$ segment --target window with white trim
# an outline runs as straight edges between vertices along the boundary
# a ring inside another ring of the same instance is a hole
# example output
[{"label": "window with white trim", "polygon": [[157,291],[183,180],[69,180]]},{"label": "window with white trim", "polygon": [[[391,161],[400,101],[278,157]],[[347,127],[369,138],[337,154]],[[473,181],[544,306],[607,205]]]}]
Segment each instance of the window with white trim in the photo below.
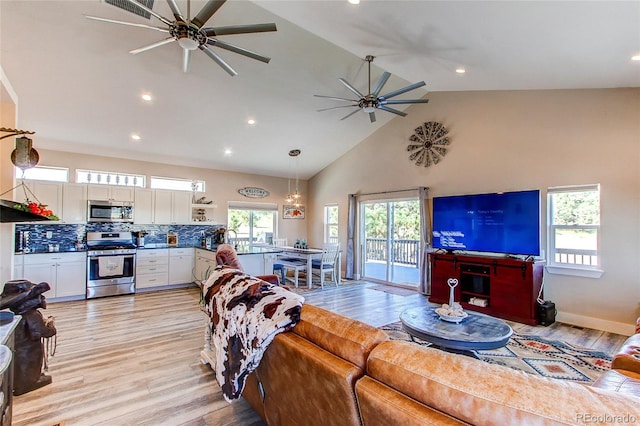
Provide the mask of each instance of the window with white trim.
[{"label": "window with white trim", "polygon": [[186,179],[172,178],[151,176],[150,188],[155,189],[162,189],[183,191],[204,192],[205,190],[205,181],[197,181]]},{"label": "window with white trim", "polygon": [[599,184],[578,186],[549,188],[547,192],[548,206],[548,265],[552,266],[579,269],[600,269],[599,243],[600,235],[600,189]]},{"label": "window with white trim", "polygon": [[61,182],[68,182],[69,170],[68,168],[53,167],[45,166],[36,166],[31,168],[23,170],[19,168],[15,167],[15,176],[17,179],[34,180]]},{"label": "window with white trim", "polygon": [[228,208],[228,226],[229,236],[232,244],[240,246],[250,246],[254,244],[272,244],[274,236],[277,235],[277,205],[268,203],[263,204],[255,203],[249,203],[231,202]]},{"label": "window with white trim", "polygon": [[338,205],[324,205],[324,243],[338,243],[338,224],[339,212]]},{"label": "window with white trim", "polygon": [[140,187],[144,188],[146,179],[144,175],[140,175],[108,171],[84,170],[78,169],[76,171],[76,183],[100,184],[109,185],[125,186]]}]

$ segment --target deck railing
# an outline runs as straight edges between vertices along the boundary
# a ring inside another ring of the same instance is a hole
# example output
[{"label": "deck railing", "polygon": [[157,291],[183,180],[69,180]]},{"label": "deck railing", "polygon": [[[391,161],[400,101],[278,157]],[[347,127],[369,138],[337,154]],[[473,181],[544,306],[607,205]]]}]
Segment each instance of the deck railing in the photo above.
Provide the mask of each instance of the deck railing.
[{"label": "deck railing", "polygon": [[[392,263],[417,266],[419,259],[419,252],[420,240],[399,239],[393,241],[392,252],[393,256]],[[365,249],[366,257],[365,261],[378,261],[387,262],[387,240],[383,238],[367,238],[365,242]]]}]

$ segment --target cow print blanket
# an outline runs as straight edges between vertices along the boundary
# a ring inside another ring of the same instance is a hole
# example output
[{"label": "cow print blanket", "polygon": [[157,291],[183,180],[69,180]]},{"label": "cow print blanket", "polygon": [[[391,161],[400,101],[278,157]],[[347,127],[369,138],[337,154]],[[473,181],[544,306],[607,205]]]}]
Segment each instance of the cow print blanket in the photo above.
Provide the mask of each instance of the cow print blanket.
[{"label": "cow print blanket", "polygon": [[212,322],[212,343],[216,361],[215,371],[216,379],[222,390],[224,398],[229,402],[240,397],[244,388],[247,377],[259,364],[265,351],[276,335],[295,326],[300,321],[300,313],[304,298],[286,289],[266,282],[235,269],[217,266],[202,287],[204,303],[204,310]]}]

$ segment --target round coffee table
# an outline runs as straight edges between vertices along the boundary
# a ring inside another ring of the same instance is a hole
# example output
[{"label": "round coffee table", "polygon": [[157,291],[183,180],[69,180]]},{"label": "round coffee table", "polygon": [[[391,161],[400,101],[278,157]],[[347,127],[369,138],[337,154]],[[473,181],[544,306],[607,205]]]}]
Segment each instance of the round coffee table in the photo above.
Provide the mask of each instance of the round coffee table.
[{"label": "round coffee table", "polygon": [[474,350],[485,350],[498,348],[506,345],[513,332],[510,326],[500,319],[479,313],[467,311],[468,316],[459,323],[448,322],[441,319],[435,311],[435,307],[420,307],[408,309],[402,312],[400,317],[403,327],[412,337],[417,337],[445,350],[464,354],[476,357]]}]

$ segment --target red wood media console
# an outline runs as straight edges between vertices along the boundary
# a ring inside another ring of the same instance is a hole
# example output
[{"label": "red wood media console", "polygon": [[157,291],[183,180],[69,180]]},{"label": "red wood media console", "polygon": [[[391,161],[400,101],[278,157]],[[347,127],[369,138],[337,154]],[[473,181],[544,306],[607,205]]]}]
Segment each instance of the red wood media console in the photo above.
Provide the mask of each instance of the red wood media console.
[{"label": "red wood media console", "polygon": [[476,311],[497,317],[535,326],[539,323],[537,316],[537,299],[542,283],[544,262],[503,257],[491,257],[438,253],[429,254],[431,270],[431,302],[440,304],[449,302],[449,287],[446,281],[451,278],[457,278],[459,283],[455,290],[455,301],[460,302],[463,308]]}]

